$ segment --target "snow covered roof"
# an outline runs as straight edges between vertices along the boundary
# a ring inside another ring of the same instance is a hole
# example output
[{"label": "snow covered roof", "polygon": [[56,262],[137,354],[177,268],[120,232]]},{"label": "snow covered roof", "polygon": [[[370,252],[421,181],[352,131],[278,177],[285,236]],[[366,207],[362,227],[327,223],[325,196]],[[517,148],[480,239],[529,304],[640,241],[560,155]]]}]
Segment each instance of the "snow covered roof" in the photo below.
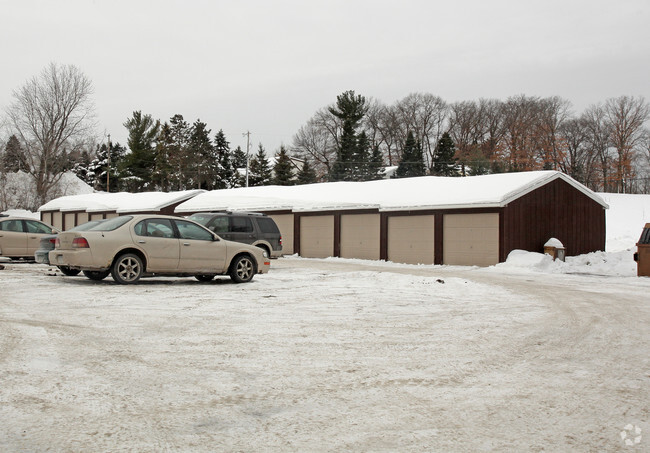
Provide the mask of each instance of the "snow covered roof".
[{"label": "snow covered roof", "polygon": [[197,189],[164,193],[158,192],[129,193],[125,192],[113,193],[101,192],[61,197],[53,200],[41,206],[38,211],[60,211],[64,212],[77,211],[95,212],[114,211],[118,213],[127,213],[149,211],[158,211],[167,206],[187,200],[206,191]]},{"label": "snow covered roof", "polygon": [[608,207],[601,197],[563,173],[555,171],[537,171],[533,172],[510,173],[467,177],[436,177],[432,176],[362,182],[340,182],[293,186],[266,186],[218,190],[203,193],[180,204],[175,211],[179,213],[214,210],[273,211],[282,210],[305,211],[359,209],[376,209],[387,211],[464,208],[471,207],[502,207],[514,200],[556,179],[563,180],[606,208]]}]

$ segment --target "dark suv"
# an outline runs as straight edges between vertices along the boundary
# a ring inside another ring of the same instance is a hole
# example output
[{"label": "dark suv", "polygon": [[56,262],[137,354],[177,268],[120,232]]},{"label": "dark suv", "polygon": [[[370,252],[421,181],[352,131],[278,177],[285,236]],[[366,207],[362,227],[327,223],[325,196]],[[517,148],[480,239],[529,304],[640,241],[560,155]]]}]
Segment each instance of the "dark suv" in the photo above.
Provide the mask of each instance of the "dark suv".
[{"label": "dark suv", "polygon": [[217,234],[224,239],[239,242],[250,244],[265,249],[270,257],[279,257],[282,253],[282,239],[280,231],[273,219],[265,214],[253,213],[231,212],[226,212],[198,213],[189,216],[189,219],[201,224]]}]

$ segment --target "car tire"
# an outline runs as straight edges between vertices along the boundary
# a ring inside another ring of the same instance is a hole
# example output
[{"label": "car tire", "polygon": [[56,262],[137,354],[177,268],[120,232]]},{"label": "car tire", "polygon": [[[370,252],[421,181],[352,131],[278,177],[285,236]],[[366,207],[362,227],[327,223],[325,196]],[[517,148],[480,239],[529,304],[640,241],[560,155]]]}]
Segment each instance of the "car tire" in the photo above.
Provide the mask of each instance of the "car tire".
[{"label": "car tire", "polygon": [[100,281],[106,278],[110,273],[110,271],[83,271],[84,276],[85,276],[91,280]]},{"label": "car tire", "polygon": [[195,275],[195,277],[198,281],[203,282],[209,282],[213,280],[215,276],[213,275]]},{"label": "car tire", "polygon": [[137,282],[143,274],[143,263],[140,257],[131,253],[126,253],[128,254],[121,255],[116,258],[111,268],[111,275],[116,282],[120,284],[131,284]]},{"label": "car tire", "polygon": [[232,280],[236,283],[245,283],[251,281],[255,273],[255,262],[250,256],[246,255],[240,255],[231,263],[230,270],[229,274]]},{"label": "car tire", "polygon": [[77,269],[71,269],[70,267],[64,266],[58,266],[59,269],[64,275],[69,276],[74,276],[78,275],[81,271]]}]

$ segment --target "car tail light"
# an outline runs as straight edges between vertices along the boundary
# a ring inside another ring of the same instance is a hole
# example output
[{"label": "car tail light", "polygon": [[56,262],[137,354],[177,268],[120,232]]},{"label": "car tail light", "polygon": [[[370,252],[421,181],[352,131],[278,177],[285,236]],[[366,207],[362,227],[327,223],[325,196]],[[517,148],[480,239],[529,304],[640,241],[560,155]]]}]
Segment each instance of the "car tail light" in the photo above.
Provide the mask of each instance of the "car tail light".
[{"label": "car tail light", "polygon": [[282,238],[280,235],[279,241],[279,245],[282,246],[283,245],[282,242]]},{"label": "car tail light", "polygon": [[60,248],[60,239],[57,237],[55,240],[55,248]]},{"label": "car tail light", "polygon": [[56,243],[58,239],[59,238],[50,238],[49,241],[51,244],[55,244],[56,246]]},{"label": "car tail light", "polygon": [[89,248],[89,245],[87,240],[83,237],[78,237],[73,239],[72,246],[74,248]]}]

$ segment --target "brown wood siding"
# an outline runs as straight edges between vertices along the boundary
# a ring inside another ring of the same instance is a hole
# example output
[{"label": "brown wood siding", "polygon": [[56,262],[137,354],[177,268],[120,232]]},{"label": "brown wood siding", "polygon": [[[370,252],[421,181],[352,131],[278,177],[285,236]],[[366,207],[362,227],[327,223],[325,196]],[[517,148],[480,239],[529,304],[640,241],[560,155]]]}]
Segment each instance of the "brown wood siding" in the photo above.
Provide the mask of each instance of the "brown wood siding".
[{"label": "brown wood siding", "polygon": [[565,247],[567,256],[573,256],[605,249],[605,210],[601,205],[567,183],[561,180],[556,180],[529,193],[514,201],[503,209],[500,260],[504,260],[513,249],[543,252],[543,244],[552,237],[559,239]]}]

